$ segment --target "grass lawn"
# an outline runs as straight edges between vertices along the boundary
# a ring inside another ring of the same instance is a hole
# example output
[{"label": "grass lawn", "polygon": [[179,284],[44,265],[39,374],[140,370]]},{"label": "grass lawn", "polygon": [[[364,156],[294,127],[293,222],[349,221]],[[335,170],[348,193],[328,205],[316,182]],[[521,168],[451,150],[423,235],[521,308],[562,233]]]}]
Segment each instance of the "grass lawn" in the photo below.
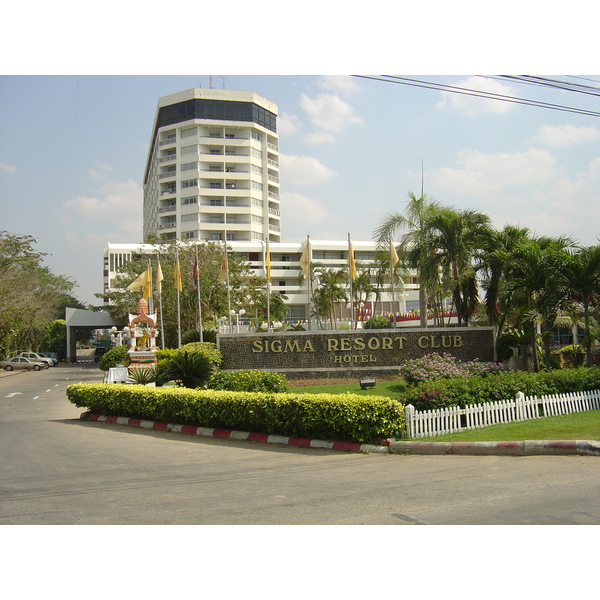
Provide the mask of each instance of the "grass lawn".
[{"label": "grass lawn", "polygon": [[[581,413],[496,425],[465,432],[422,438],[415,438],[421,441],[510,441],[533,440],[600,440],[600,411],[589,411]],[[360,390],[358,379],[341,383],[326,383],[322,380],[316,385],[304,385],[291,388],[295,392],[340,394],[349,392],[360,395],[371,396],[377,395],[389,397],[396,400],[401,398],[406,384],[401,380],[377,380],[375,387]]]}]

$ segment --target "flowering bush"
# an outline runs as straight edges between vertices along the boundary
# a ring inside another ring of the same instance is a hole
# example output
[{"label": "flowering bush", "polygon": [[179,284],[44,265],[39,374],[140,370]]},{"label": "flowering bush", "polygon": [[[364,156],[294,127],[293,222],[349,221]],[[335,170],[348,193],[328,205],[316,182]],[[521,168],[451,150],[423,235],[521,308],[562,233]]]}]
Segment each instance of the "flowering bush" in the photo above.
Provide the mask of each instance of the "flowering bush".
[{"label": "flowering bush", "polygon": [[458,359],[448,354],[429,354],[417,359],[407,361],[400,369],[400,373],[404,378],[407,383],[411,385],[435,380],[462,377],[469,377],[474,375],[483,376],[504,372],[508,369],[505,366],[493,363],[483,363],[476,360],[462,362]]}]

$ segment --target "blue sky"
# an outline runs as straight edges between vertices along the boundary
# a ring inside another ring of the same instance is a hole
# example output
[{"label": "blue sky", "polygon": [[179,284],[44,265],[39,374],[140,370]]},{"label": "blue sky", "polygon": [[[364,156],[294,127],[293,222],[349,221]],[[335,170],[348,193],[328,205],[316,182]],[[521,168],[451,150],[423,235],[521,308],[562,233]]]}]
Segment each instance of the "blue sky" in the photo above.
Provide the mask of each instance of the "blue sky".
[{"label": "blue sky", "polygon": [[[494,54],[474,53],[472,44],[485,38],[484,32],[473,28],[466,44],[459,43],[470,25],[463,23],[449,33],[450,45],[439,35],[443,24],[424,38],[419,30],[393,38],[373,34],[355,39],[347,28],[339,28],[340,45],[319,39],[327,21],[319,21],[309,45],[304,38],[303,53],[292,53],[301,33],[277,34],[270,38],[273,60],[261,62],[259,51],[238,52],[246,22],[233,22],[234,51],[216,53],[214,60],[185,55],[184,48],[197,47],[193,39],[183,41],[177,62],[180,72],[231,73],[212,76],[213,87],[257,92],[278,105],[281,161],[282,240],[299,241],[305,238],[371,240],[374,229],[389,212],[404,211],[408,191],[420,192],[422,164],[425,193],[447,205],[484,211],[498,228],[508,223],[526,226],[538,235],[570,235],[583,244],[596,244],[600,231],[600,118],[346,76],[304,75],[311,72],[364,73],[406,71],[411,78],[473,87],[518,97],[595,110],[600,108],[597,97],[512,83],[468,74],[487,72],[569,72],[586,80],[553,75],[562,80],[600,87],[600,75],[581,75],[594,55],[570,46],[578,60],[566,60],[563,45],[544,63]],[[135,45],[151,36],[150,16],[142,14],[138,34],[130,33],[128,52],[117,34],[124,24],[112,25],[111,53],[97,44],[98,30],[90,27],[87,43],[80,31],[65,42],[57,29],[50,33],[40,25],[32,37],[53,40],[34,58],[18,61],[0,76],[0,229],[35,236],[52,272],[71,276],[79,285],[75,293],[83,303],[98,303],[93,294],[102,290],[102,252],[108,242],[136,243],[141,241],[142,177],[158,97],[190,88],[209,86],[209,75],[156,75],[170,72],[163,62],[140,59]],[[405,58],[408,47],[428,47],[422,40],[435,39],[442,54]],[[234,73],[261,73],[266,66],[286,75],[238,75]],[[98,14],[96,28],[108,22],[108,15]],[[585,32],[593,27],[584,23],[581,39],[592,39]],[[299,27],[310,22],[304,13],[298,17]],[[491,38],[504,39],[506,34],[486,32]],[[366,27],[376,18],[367,14]],[[173,56],[161,52],[161,61]],[[541,36],[545,43],[551,30]]]}]

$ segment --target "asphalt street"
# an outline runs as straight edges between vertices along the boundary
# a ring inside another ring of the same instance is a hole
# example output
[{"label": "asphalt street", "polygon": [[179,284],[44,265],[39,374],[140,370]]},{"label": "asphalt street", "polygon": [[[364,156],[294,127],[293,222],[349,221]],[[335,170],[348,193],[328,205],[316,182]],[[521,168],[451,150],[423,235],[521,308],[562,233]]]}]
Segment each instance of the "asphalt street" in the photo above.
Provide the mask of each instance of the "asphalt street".
[{"label": "asphalt street", "polygon": [[503,525],[591,525],[600,523],[600,470],[597,456],[431,456],[351,453],[190,436],[79,420],[81,410],[69,404],[64,391],[69,383],[102,381],[102,374],[95,365],[63,365],[43,371],[0,376],[0,524],[157,525],[297,525]]}]

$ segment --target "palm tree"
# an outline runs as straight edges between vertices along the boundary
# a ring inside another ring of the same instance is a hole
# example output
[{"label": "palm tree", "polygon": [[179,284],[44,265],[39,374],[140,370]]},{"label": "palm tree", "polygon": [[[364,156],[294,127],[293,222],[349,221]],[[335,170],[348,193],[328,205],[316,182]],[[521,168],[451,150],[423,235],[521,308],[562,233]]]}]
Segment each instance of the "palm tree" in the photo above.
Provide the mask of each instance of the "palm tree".
[{"label": "palm tree", "polygon": [[426,275],[426,279],[432,282],[437,280],[450,289],[458,317],[458,325],[467,325],[479,302],[478,293],[478,284],[476,275],[478,267],[477,262],[481,254],[481,250],[490,232],[490,217],[482,213],[471,209],[459,211],[452,208],[443,207],[430,214],[423,224],[425,234],[413,248],[410,254],[414,256],[413,262],[420,260],[422,269]]},{"label": "palm tree", "polygon": [[381,223],[376,228],[374,232],[374,238],[382,250],[388,247],[396,232],[403,232],[399,248],[399,258],[405,261],[408,266],[417,269],[419,276],[419,301],[421,320],[421,327],[427,327],[427,299],[429,290],[427,287],[429,282],[424,279],[421,270],[422,262],[427,259],[427,253],[412,253],[412,261],[407,260],[407,252],[423,238],[425,231],[425,224],[430,216],[442,207],[438,201],[430,200],[424,193],[418,198],[410,191],[408,197],[407,207],[404,215],[399,213],[390,213],[386,215]]},{"label": "palm tree", "polygon": [[336,305],[340,302],[348,302],[348,297],[344,288],[348,275],[346,269],[323,268],[315,273],[319,282],[319,286],[314,291],[312,297],[313,311],[318,318],[324,317],[330,319],[332,323],[336,323],[336,315],[335,311]]},{"label": "palm tree", "polygon": [[574,253],[570,253],[563,272],[568,289],[569,299],[583,306],[584,322],[584,327],[586,331],[585,343],[586,353],[586,365],[590,367],[592,363],[591,346],[592,338],[590,334],[591,328],[591,309],[598,306],[600,299],[600,245],[585,247]]}]

